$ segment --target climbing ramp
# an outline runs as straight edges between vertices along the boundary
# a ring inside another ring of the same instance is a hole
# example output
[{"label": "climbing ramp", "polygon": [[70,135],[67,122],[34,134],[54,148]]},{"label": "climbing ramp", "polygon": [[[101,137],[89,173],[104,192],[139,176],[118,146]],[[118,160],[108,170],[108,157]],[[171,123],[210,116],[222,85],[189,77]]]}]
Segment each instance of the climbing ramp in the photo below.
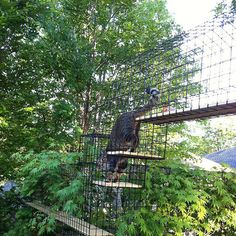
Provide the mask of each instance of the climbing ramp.
[{"label": "climbing ramp", "polygon": [[45,214],[54,218],[58,221],[80,232],[84,235],[89,236],[112,236],[114,235],[93,225],[81,219],[79,219],[70,215],[65,212],[59,211],[52,211],[50,207],[43,205],[39,203],[30,202],[26,202],[26,206],[27,205],[41,212],[45,213]]},{"label": "climbing ramp", "polygon": [[[159,42],[156,47],[140,54],[120,64],[109,67],[104,75],[99,77],[97,82],[103,85],[101,89],[94,91],[96,99],[96,105],[91,108],[88,132],[81,136],[79,148],[83,155],[78,156],[78,171],[82,172],[85,180],[84,193],[85,200],[82,206],[81,218],[78,219],[63,212],[53,212],[47,207],[31,203],[27,203],[32,207],[48,215],[52,214],[59,221],[75,230],[80,235],[108,236],[116,234],[118,218],[130,210],[143,207],[141,195],[145,189],[146,173],[152,164],[165,160],[168,150],[168,144],[171,140],[168,130],[175,124],[190,120],[203,119],[224,115],[236,114],[236,24],[234,14],[221,15],[187,32],[182,33]],[[107,146],[111,138],[112,128],[121,115],[127,112],[136,111],[149,103],[150,95],[146,93],[149,88],[157,88],[160,92],[160,98],[157,104],[143,114],[134,118],[136,127],[140,126],[139,135],[139,143],[134,150],[126,150],[122,147],[117,146],[116,150],[107,150]],[[109,166],[108,160],[112,163],[123,162],[127,164],[114,175]]]}]

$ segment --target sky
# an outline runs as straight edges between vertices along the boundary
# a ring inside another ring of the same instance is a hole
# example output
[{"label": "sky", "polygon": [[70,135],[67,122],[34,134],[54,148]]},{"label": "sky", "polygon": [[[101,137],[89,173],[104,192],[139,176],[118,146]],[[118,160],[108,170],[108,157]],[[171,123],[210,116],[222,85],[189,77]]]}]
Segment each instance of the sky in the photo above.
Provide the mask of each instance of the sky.
[{"label": "sky", "polygon": [[[192,28],[209,20],[213,17],[213,11],[212,11],[215,7],[222,0],[167,0],[167,7],[169,11],[175,19],[177,23],[181,25],[185,31]],[[236,130],[236,125],[235,120],[236,116],[230,116],[226,117],[222,117],[216,118],[211,120],[211,124],[216,127],[226,127],[233,130]],[[192,125],[196,128],[194,132],[192,133],[196,132],[196,136],[202,134],[202,130],[197,129],[197,126]],[[228,3],[230,3],[230,0],[224,0]]]},{"label": "sky", "polygon": [[184,29],[185,30],[192,28],[195,26],[200,24],[210,19],[213,15],[212,8],[213,10],[216,5],[216,4],[220,2],[220,0],[167,0],[167,5],[168,9],[173,16],[176,20],[177,23],[181,25]]}]

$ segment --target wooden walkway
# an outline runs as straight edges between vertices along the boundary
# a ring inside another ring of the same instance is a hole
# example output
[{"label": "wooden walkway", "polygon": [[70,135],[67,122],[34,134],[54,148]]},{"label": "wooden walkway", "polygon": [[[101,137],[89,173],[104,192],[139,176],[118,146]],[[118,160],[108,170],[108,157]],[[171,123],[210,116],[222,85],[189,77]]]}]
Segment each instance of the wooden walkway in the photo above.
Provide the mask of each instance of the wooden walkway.
[{"label": "wooden walkway", "polygon": [[225,115],[236,114],[236,102],[231,102],[229,103],[223,104],[205,107],[205,108],[194,109],[190,109],[178,110],[162,113],[155,115],[148,115],[137,118],[136,120],[141,122],[148,123],[158,124],[158,125],[176,122],[189,121],[187,120],[203,119],[220,116],[221,115]]},{"label": "wooden walkway", "polygon": [[39,211],[44,213],[50,216],[55,217],[55,219],[65,224],[78,231],[86,236],[112,236],[114,235],[110,233],[97,227],[94,225],[90,224],[87,222],[81,219],[74,217],[70,215],[65,212],[59,211],[53,211],[48,207],[41,204],[30,202],[26,202],[27,205],[38,210]]}]

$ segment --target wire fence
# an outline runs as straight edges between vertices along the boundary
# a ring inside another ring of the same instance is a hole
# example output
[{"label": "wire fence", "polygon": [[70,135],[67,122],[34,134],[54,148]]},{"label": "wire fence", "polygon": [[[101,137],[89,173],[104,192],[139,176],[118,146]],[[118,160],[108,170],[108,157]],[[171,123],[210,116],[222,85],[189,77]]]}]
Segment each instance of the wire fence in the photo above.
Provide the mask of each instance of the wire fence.
[{"label": "wire fence", "polygon": [[[137,209],[142,206],[141,195],[145,187],[145,180],[150,162],[164,160],[168,151],[168,128],[170,124],[183,121],[236,113],[236,26],[234,14],[223,14],[204,24],[170,39],[162,41],[154,48],[109,69],[98,82],[103,85],[101,89],[97,91],[95,95],[97,102],[91,113],[89,132],[81,136],[80,149],[83,153],[78,162],[78,171],[82,172],[85,179],[84,194],[85,198],[81,220],[61,212],[52,212],[48,209],[40,210],[47,214],[53,214],[57,220],[73,228],[80,235],[89,235],[100,236],[115,235],[119,217],[132,209]],[[160,94],[146,94],[153,87]],[[32,206],[39,210],[40,206]]]}]

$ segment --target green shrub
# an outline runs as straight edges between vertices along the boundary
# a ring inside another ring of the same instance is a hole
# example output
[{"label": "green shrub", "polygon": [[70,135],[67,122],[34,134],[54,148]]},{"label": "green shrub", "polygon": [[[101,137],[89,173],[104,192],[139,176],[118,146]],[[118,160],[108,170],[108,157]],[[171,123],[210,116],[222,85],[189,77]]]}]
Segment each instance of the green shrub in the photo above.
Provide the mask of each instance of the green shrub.
[{"label": "green shrub", "polygon": [[193,231],[200,235],[233,235],[236,231],[236,182],[235,173],[224,173],[208,172],[197,169],[191,169],[176,161],[171,160],[164,163],[154,165],[150,167],[147,177],[145,190],[142,197],[144,208],[127,213],[124,217],[120,218],[119,227],[117,234],[118,236],[125,235],[139,235],[143,236],[164,235],[183,235],[183,232],[189,231]]},{"label": "green shrub", "polygon": [[[45,151],[38,154],[30,152],[25,155],[17,153],[13,157],[22,164],[18,171],[18,185],[20,198],[22,198],[27,201],[37,201],[48,206],[52,207],[53,210],[61,210],[80,218],[82,205],[84,201],[83,192],[84,179],[81,172],[78,171],[76,163],[81,155],[80,153],[63,153],[51,151]],[[15,235],[42,235],[46,233],[50,233],[56,230],[56,222],[54,218],[33,210],[25,205],[23,205],[17,209],[14,219],[8,216],[8,221],[12,224],[9,231],[4,234],[8,236]]]}]

